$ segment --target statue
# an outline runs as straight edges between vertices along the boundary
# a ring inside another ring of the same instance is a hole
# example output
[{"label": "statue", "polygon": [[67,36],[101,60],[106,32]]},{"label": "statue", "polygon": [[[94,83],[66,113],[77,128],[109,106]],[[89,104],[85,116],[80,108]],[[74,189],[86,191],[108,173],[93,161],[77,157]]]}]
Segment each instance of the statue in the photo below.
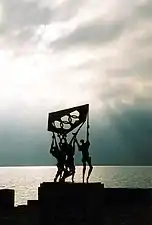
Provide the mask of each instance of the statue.
[{"label": "statue", "polygon": [[82,156],[83,170],[83,184],[84,182],[86,167],[86,163],[88,163],[89,167],[89,169],[87,179],[87,184],[89,179],[89,178],[91,174],[93,167],[91,163],[91,156],[90,158],[89,153],[88,149],[89,151],[90,142],[87,140],[85,143],[83,139],[79,141],[82,143],[80,145],[77,140],[76,138],[76,142],[78,146],[78,150],[82,152]]},{"label": "statue", "polygon": [[[52,141],[50,152],[57,160],[57,167],[58,169],[56,175],[54,179],[54,182],[56,182],[59,176],[59,182],[65,182],[66,177],[72,176],[72,182],[74,182],[75,168],[74,160],[75,150],[75,144],[77,144],[78,148],[78,150],[82,152],[83,174],[83,184],[84,182],[85,173],[86,167],[86,162],[90,166],[87,178],[87,183],[88,181],[93,168],[91,162],[91,158],[89,155],[89,148],[90,144],[89,139],[89,105],[87,104],[85,105],[79,106],[51,113],[49,113],[48,124],[48,131],[53,132]],[[80,145],[77,140],[77,135],[82,127],[87,120],[87,140],[88,141],[84,142],[83,138]],[[68,144],[67,138],[68,139],[70,139],[71,138],[67,135],[69,134],[73,135]],[[70,131],[71,133],[74,129],[78,128],[75,132],[71,134]]]},{"label": "statue", "polygon": [[[52,140],[53,140],[51,145],[50,152],[56,159],[57,161],[57,167],[58,169],[56,175],[54,179],[54,182],[56,182],[58,178],[59,176],[61,180],[62,177],[62,174],[64,170],[64,166],[66,158],[66,155],[64,151],[60,151],[62,150],[58,147],[55,137],[55,135],[53,132],[53,135]],[[54,146],[54,142],[55,140],[55,144]]]},{"label": "statue", "polygon": [[66,178],[70,176],[72,176],[72,182],[74,182],[75,168],[74,160],[75,148],[74,142],[72,139],[70,143],[69,144],[65,138],[65,142],[63,147],[62,147],[66,154],[65,165],[63,176],[62,175],[61,181],[65,181]]}]

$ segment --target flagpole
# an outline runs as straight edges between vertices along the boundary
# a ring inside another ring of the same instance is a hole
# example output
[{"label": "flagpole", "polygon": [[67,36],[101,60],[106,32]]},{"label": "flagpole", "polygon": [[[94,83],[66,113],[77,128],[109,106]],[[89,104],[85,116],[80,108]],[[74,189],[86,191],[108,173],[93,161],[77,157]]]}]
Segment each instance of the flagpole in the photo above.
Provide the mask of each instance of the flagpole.
[{"label": "flagpole", "polygon": [[87,120],[87,141],[89,141],[89,111],[88,109]]},{"label": "flagpole", "polygon": [[73,134],[73,136],[71,140],[70,143],[72,143],[73,139],[76,138],[77,135],[79,131],[85,122],[84,120],[83,124],[82,122],[78,129],[75,133],[71,133]]}]

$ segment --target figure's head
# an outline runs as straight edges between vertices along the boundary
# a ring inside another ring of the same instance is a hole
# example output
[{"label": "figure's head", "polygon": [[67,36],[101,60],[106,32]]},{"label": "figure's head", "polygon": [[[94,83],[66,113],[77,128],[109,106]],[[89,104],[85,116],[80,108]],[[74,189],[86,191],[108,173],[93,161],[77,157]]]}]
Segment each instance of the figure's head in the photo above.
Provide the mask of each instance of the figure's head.
[{"label": "figure's head", "polygon": [[79,141],[83,144],[84,143],[84,139],[82,139]]}]

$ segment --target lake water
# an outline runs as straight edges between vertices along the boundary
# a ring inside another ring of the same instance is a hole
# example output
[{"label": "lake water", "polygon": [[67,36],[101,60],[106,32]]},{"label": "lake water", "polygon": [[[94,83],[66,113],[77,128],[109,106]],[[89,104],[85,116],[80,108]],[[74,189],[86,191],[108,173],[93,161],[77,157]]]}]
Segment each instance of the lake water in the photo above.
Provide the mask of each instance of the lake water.
[{"label": "lake water", "polygon": [[[41,182],[46,182],[53,181],[54,176],[56,172],[56,167],[0,167],[0,189],[6,188],[10,188],[15,190],[15,205],[27,204],[27,200],[37,199],[37,195],[38,191],[37,190]],[[104,183],[105,187],[129,187],[148,188],[152,188],[152,167],[134,167],[130,166],[126,167],[118,166],[95,166],[93,170],[90,178],[90,182],[99,182]],[[75,182],[82,182],[82,167],[77,165],[76,169]],[[67,179],[68,182],[72,179]]]}]

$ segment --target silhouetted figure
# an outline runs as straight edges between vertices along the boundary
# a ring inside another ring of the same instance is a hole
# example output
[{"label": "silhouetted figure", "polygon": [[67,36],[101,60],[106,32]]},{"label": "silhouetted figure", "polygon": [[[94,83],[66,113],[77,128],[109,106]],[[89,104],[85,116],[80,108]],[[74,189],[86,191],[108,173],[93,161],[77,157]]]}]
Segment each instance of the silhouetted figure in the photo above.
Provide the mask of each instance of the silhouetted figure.
[{"label": "silhouetted figure", "polygon": [[71,139],[70,143],[67,143],[66,139],[64,145],[65,150],[64,148],[64,150],[66,154],[65,168],[64,173],[62,179],[62,181],[65,181],[66,178],[72,175],[72,182],[74,182],[75,169],[74,160],[75,148],[73,139],[72,141]]},{"label": "silhouetted figure", "polygon": [[65,157],[66,157],[65,153],[58,148],[58,146],[51,146],[50,152],[57,160],[57,167],[58,169],[54,179],[54,182],[56,182],[58,178],[59,176],[60,178],[61,179],[63,171],[64,171]]},{"label": "silhouetted figure", "polygon": [[69,170],[70,174],[71,176],[72,174],[72,182],[74,182],[75,168],[74,161],[74,157],[75,151],[74,144],[73,146],[70,142],[70,144],[68,144],[68,146],[66,154],[67,155],[66,162],[66,168]]},{"label": "silhouetted figure", "polygon": [[85,143],[83,139],[79,141],[82,143],[80,145],[77,140],[76,138],[75,141],[76,142],[78,146],[78,150],[82,152],[82,156],[83,170],[83,184],[84,182],[86,167],[86,163],[88,163],[89,167],[88,175],[86,181],[87,179],[87,184],[89,179],[89,178],[92,171],[93,167],[91,163],[91,157],[89,155],[89,150],[88,152],[90,144],[89,140],[88,139]]}]

